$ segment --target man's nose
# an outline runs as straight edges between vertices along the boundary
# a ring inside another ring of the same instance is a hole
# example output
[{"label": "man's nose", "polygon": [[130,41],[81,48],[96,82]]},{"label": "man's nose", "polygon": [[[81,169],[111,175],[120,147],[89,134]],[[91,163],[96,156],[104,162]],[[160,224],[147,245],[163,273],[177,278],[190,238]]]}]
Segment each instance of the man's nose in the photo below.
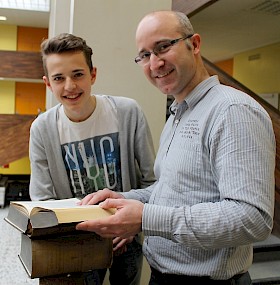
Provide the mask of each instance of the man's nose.
[{"label": "man's nose", "polygon": [[157,55],[158,54],[152,53],[151,53],[149,62],[150,66],[151,71],[152,70],[156,69],[164,64],[164,60]]}]

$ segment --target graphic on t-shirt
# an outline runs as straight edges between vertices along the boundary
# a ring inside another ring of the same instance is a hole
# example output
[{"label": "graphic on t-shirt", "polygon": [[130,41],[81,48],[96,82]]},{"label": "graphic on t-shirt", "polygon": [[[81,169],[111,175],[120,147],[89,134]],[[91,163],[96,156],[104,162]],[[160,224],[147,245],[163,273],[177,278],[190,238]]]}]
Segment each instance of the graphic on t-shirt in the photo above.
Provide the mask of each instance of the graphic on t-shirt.
[{"label": "graphic on t-shirt", "polygon": [[120,155],[118,139],[118,133],[114,133],[112,134],[108,134],[104,136],[99,136],[81,141],[69,143],[62,145],[62,153],[72,190],[76,197],[82,197],[93,192],[104,188],[108,188],[117,191],[121,191],[121,180],[120,159]]}]

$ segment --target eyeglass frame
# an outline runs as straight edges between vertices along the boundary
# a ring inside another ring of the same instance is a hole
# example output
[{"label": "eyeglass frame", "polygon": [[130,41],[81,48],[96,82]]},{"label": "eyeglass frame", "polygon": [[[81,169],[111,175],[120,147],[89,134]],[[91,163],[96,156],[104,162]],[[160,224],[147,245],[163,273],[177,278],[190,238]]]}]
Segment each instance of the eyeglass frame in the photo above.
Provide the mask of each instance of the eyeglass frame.
[{"label": "eyeglass frame", "polygon": [[[145,57],[141,58],[140,55],[136,56],[134,60],[136,64],[142,65],[143,66],[149,63],[149,61],[146,63],[142,63],[140,62],[144,60],[142,59],[148,58],[150,61],[150,57],[152,53],[153,54],[158,57],[158,55],[162,53],[163,54],[169,51],[169,49],[166,51],[161,52],[160,50],[158,51],[155,49],[160,48],[160,43],[159,43],[151,50],[153,51],[147,51],[143,52],[143,57],[145,54]],[[190,38],[195,34],[190,34],[184,37],[181,37],[176,39],[163,41],[164,43],[168,43],[167,42],[171,45],[166,48],[170,48],[172,47],[179,42]]]}]

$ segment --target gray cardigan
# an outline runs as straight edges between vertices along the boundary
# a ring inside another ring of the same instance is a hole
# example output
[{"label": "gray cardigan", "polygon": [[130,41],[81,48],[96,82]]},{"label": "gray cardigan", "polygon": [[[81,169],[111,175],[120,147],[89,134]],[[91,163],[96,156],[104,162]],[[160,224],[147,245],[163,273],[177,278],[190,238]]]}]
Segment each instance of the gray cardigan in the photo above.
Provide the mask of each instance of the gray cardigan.
[{"label": "gray cardigan", "polygon": [[[57,115],[60,104],[50,109],[34,120],[31,127],[29,148],[31,167],[30,193],[31,200],[65,199],[73,196],[70,187],[68,178],[62,156],[58,130],[57,125]],[[119,126],[120,149],[121,161],[122,184],[124,192],[137,188],[144,188],[154,183],[155,179],[153,169],[155,154],[151,134],[145,117],[141,109],[135,100],[123,97],[107,96],[114,104],[117,111]]]}]

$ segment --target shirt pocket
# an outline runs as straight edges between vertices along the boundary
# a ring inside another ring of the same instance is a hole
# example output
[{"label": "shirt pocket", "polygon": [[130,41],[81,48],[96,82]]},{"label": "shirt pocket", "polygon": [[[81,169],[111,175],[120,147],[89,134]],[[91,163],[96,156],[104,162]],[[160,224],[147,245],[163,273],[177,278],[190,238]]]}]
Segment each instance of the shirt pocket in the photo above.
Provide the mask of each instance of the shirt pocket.
[{"label": "shirt pocket", "polygon": [[187,141],[189,140],[185,140],[175,144],[171,147],[166,155],[165,164],[162,169],[163,169],[161,177],[162,177],[162,182],[166,183],[173,190],[183,194],[192,191],[196,191],[200,189],[201,182],[202,164],[202,148],[200,143]]}]

